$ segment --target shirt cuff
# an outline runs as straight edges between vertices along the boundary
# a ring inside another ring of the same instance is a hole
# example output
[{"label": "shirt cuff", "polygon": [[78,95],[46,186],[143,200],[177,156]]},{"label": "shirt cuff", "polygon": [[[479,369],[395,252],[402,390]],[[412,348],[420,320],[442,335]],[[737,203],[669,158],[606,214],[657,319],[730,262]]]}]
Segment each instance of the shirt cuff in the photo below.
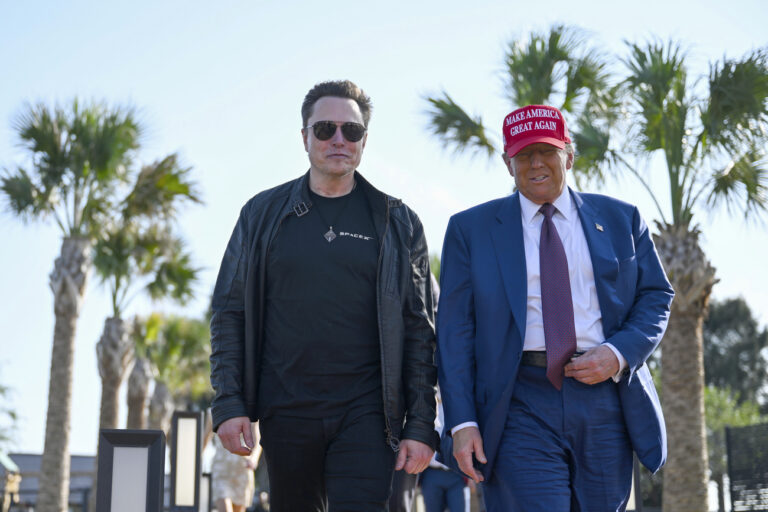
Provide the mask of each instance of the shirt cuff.
[{"label": "shirt cuff", "polygon": [[468,421],[470,422],[465,422],[460,424],[456,426],[451,429],[451,434],[454,435],[458,431],[465,428],[470,427],[478,427],[478,423],[473,421]]},{"label": "shirt cuff", "polygon": [[619,363],[619,369],[616,374],[612,376],[613,381],[617,383],[620,381],[624,371],[627,367],[627,362],[623,355],[619,352],[617,348],[610,343],[602,343],[611,349],[617,358]]}]

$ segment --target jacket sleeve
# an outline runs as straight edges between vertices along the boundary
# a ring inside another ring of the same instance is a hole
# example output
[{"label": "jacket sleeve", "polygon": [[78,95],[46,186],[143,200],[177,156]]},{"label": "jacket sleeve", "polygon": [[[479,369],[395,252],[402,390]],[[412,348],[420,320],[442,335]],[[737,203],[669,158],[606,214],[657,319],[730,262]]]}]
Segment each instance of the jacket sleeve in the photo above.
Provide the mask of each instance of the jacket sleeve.
[{"label": "jacket sleeve", "polygon": [[449,221],[443,244],[440,279],[441,293],[438,314],[438,339],[437,356],[441,394],[443,403],[446,431],[450,432],[453,427],[466,422],[478,422],[474,396],[476,375],[475,346],[475,330],[474,295],[472,281],[470,253],[467,241],[457,220],[454,216]]},{"label": "jacket sleeve", "polygon": [[428,250],[422,224],[413,213],[413,233],[410,245],[410,273],[403,314],[404,318],[405,334],[403,360],[403,379],[407,413],[402,438],[420,441],[436,450],[439,440],[434,425],[436,411],[435,390],[437,372],[434,362],[435,339],[434,326],[434,304],[432,296]]},{"label": "jacket sleeve", "polygon": [[230,418],[248,415],[243,396],[243,378],[245,331],[244,304],[249,245],[249,232],[246,211],[244,206],[224,254],[212,297],[212,314],[210,326],[211,336],[211,383],[215,393],[212,403],[213,428],[215,432],[221,423]]},{"label": "jacket sleeve", "polygon": [[618,331],[610,335],[606,341],[616,347],[626,359],[631,374],[643,364],[660,342],[667,326],[674,292],[667,278],[652,240],[647,226],[641,217],[638,210],[634,207],[632,218],[632,237],[635,245],[636,275],[634,299]]}]

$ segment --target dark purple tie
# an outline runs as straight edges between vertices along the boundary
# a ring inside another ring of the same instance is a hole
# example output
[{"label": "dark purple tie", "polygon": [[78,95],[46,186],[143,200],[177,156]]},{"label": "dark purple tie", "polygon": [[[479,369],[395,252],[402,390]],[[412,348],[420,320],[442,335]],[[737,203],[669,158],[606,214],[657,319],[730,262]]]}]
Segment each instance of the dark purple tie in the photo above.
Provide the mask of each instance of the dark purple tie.
[{"label": "dark purple tie", "polygon": [[562,386],[563,376],[563,368],[576,350],[576,340],[573,307],[567,260],[563,245],[552,220],[555,207],[549,203],[545,203],[539,210],[545,216],[541,229],[539,250],[540,268],[541,298],[547,360],[547,369],[546,374],[551,383],[559,390]]}]

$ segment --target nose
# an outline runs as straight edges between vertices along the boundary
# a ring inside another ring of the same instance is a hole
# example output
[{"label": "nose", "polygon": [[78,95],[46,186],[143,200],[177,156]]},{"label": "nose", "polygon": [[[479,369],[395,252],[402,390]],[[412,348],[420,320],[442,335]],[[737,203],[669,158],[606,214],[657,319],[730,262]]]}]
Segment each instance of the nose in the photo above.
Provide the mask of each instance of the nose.
[{"label": "nose", "polygon": [[542,165],[542,154],[540,151],[534,150],[531,154],[530,161],[530,165],[534,168],[538,167]]},{"label": "nose", "polygon": [[341,127],[337,125],[335,132],[331,139],[330,139],[332,144],[335,145],[340,146],[344,144],[345,140],[342,133]]}]

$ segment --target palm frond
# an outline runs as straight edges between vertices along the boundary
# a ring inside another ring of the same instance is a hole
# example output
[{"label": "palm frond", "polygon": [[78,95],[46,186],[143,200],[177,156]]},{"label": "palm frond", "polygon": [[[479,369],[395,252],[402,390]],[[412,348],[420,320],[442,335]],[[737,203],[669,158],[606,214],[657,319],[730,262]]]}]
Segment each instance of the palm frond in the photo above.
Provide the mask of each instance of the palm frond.
[{"label": "palm frond", "polygon": [[589,116],[583,116],[577,120],[575,129],[571,136],[577,150],[573,169],[577,187],[581,188],[585,182],[603,181],[605,177],[605,169],[614,164],[615,158],[614,152],[609,148],[610,140],[610,131],[602,129]]},{"label": "palm frond", "polygon": [[158,216],[168,220],[174,218],[180,203],[186,200],[200,203],[200,198],[195,183],[190,180],[190,167],[180,167],[177,154],[172,154],[143,168],[137,176],[132,189],[125,199],[122,212],[125,219],[142,216],[149,217]]},{"label": "palm frond", "polygon": [[588,183],[601,183],[606,179],[607,173],[616,169],[618,165],[623,163],[620,152],[615,149],[613,143],[617,125],[624,119],[623,112],[622,89],[620,85],[595,90],[578,114],[575,121],[569,123],[571,137],[576,149],[573,173],[578,187]]},{"label": "palm frond", "polygon": [[746,218],[757,216],[768,211],[768,163],[765,152],[756,148],[751,149],[712,176],[712,185],[708,200],[709,204],[714,207],[724,206],[730,214],[736,210],[741,210]]},{"label": "palm frond", "polygon": [[175,242],[168,225],[152,224],[142,230],[137,238],[135,247],[132,255],[137,267],[137,274],[144,276],[152,275],[161,260],[168,254],[172,252],[172,246]]},{"label": "palm frond", "polygon": [[186,252],[180,239],[175,239],[171,245],[171,249],[158,263],[154,271],[154,278],[147,286],[148,293],[154,299],[169,297],[183,304],[193,296],[194,286],[198,279],[199,269],[192,266],[190,253]]},{"label": "palm frond", "polygon": [[112,222],[104,230],[94,246],[93,264],[102,282],[110,283],[115,313],[123,311],[138,293],[142,290],[139,285],[154,299],[168,297],[183,304],[193,296],[193,286],[197,282],[199,270],[191,266],[191,255],[184,250],[182,241],[173,235],[171,226],[165,223],[153,223],[142,225],[136,222],[120,223]]},{"label": "palm frond", "polygon": [[135,117],[133,108],[120,106],[109,108],[101,103],[92,103],[81,108],[80,104],[76,99],[72,105],[71,138],[78,142],[72,146],[73,169],[78,178],[84,178],[101,183],[108,183],[125,178],[126,171],[132,160],[132,153],[138,148],[141,129]]},{"label": "palm frond", "polygon": [[750,52],[740,60],[724,60],[710,65],[709,82],[709,97],[701,117],[708,144],[720,146],[727,151],[735,152],[752,142],[755,136],[764,138],[767,134],[765,129],[768,122],[768,47],[760,50]]},{"label": "palm frond", "polygon": [[50,109],[44,104],[40,103],[35,105],[26,104],[13,123],[14,129],[18,134],[22,147],[26,148],[31,154],[36,171],[40,178],[41,188],[46,191],[56,188],[62,189],[62,193],[66,193],[67,182],[65,177],[70,164],[70,120],[66,112],[60,108]]},{"label": "palm frond", "polygon": [[533,33],[527,42],[514,41],[509,44],[505,56],[507,94],[513,105],[518,106],[533,104],[554,104],[561,95],[560,109],[567,112],[576,113],[591,99],[596,100],[601,92],[608,89],[609,76],[605,56],[600,52],[586,46],[586,34],[578,28],[555,24],[547,33]]},{"label": "palm frond", "polygon": [[525,44],[519,41],[513,41],[508,46],[505,57],[507,83],[506,87],[509,98],[513,105],[520,106],[532,104],[549,104],[558,84],[565,76],[566,69],[574,51],[582,42],[577,30],[563,25],[556,25],[547,33],[533,33]]},{"label": "palm frond", "polygon": [[687,74],[684,65],[684,54],[679,46],[671,42],[665,45],[657,41],[652,41],[643,46],[627,43],[630,49],[630,55],[624,62],[629,71],[626,83],[629,97],[635,108],[634,116],[640,120],[635,131],[643,150],[648,152],[663,149],[669,152],[668,159],[679,164],[681,158],[674,148],[680,146],[685,130],[685,122],[689,108],[685,101],[686,83]]},{"label": "palm frond", "polygon": [[45,193],[34,181],[27,171],[19,167],[15,172],[5,171],[0,179],[0,189],[5,195],[11,211],[26,221],[36,217],[50,212],[52,205],[46,200]]},{"label": "palm frond", "polygon": [[113,222],[116,210],[116,202],[117,198],[114,197],[115,192],[96,187],[87,187],[85,196],[82,200],[79,208],[80,214],[80,221],[77,227],[79,231],[96,239],[102,236],[102,232]]},{"label": "palm frond", "polygon": [[131,279],[134,273],[132,262],[132,256],[135,251],[137,239],[137,234],[133,226],[114,226],[110,229],[106,230],[94,245],[93,265],[98,276],[104,281],[117,279],[125,282]]},{"label": "palm frond", "polygon": [[444,148],[451,149],[456,153],[470,151],[474,153],[485,152],[489,158],[493,156],[497,150],[487,136],[485,128],[480,117],[473,118],[462,109],[447,93],[443,91],[443,98],[424,97],[433,107],[426,112],[429,117],[429,126],[432,134],[441,140]]},{"label": "palm frond", "polygon": [[611,89],[609,85],[609,75],[606,62],[602,55],[595,51],[587,51],[582,57],[572,57],[566,73],[566,86],[564,98],[561,109],[570,112],[577,111],[576,100],[582,96],[586,97],[584,110],[593,110],[592,102],[598,106],[605,101],[604,95],[608,93]]},{"label": "palm frond", "polygon": [[591,91],[580,112],[580,116],[585,117],[600,123],[609,130],[615,129],[622,122],[626,120],[626,89],[622,83],[614,85],[606,85],[604,88]]}]

